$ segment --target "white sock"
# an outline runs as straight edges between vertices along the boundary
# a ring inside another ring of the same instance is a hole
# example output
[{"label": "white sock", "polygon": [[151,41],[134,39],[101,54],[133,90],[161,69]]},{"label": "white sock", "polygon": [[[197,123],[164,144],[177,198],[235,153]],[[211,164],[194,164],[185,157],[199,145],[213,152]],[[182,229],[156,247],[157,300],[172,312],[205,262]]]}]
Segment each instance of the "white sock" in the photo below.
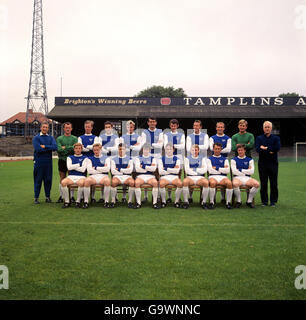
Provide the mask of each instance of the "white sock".
[{"label": "white sock", "polygon": [[63,198],[63,196],[62,187],[60,183],[59,185],[59,189],[60,197]]},{"label": "white sock", "polygon": [[104,198],[105,202],[109,202],[109,197],[111,189],[111,187],[109,186],[104,186]]},{"label": "white sock", "polygon": [[175,192],[175,203],[178,203],[179,202],[182,191],[182,188],[177,188]]},{"label": "white sock", "polygon": [[116,188],[111,187],[111,200],[114,204],[116,202],[117,188],[115,187]]},{"label": "white sock", "polygon": [[141,205],[141,188],[134,188],[135,192],[135,195],[137,204]]},{"label": "white sock", "polygon": [[153,188],[152,191],[153,204],[156,204],[157,203],[158,193],[158,188],[156,187],[157,188]]},{"label": "white sock", "polygon": [[233,189],[226,189],[226,204],[229,204],[231,202],[233,193]]},{"label": "white sock", "polygon": [[84,189],[83,187],[78,187],[77,196],[77,201],[75,202],[80,202],[83,195],[83,190],[84,192],[83,188]]},{"label": "white sock", "polygon": [[252,187],[249,192],[249,194],[247,202],[250,203],[252,202],[258,190],[258,188]]},{"label": "white sock", "polygon": [[67,186],[65,187],[61,186],[61,190],[64,200],[65,203],[69,203],[70,202],[69,197],[69,190]]},{"label": "white sock", "polygon": [[84,187],[84,202],[88,202],[87,203],[89,202],[89,198],[91,189],[90,187]]},{"label": "white sock", "polygon": [[166,201],[166,190],[167,189],[163,188],[158,189],[160,190],[160,194],[162,202],[165,203]]},{"label": "white sock", "polygon": [[133,202],[133,197],[135,189],[134,187],[129,187],[128,192],[128,202]]},{"label": "white sock", "polygon": [[236,201],[241,203],[241,194],[239,186],[238,188],[234,188],[233,191],[236,198]]},{"label": "white sock", "polygon": [[189,196],[189,188],[187,187],[183,187],[183,198],[184,202],[188,202]]},{"label": "white sock", "polygon": [[210,203],[214,203],[215,194],[216,190],[215,188],[209,188],[209,191]]},{"label": "white sock", "polygon": [[209,188],[207,187],[205,188],[204,186],[202,189],[202,203],[206,203],[209,192]]}]

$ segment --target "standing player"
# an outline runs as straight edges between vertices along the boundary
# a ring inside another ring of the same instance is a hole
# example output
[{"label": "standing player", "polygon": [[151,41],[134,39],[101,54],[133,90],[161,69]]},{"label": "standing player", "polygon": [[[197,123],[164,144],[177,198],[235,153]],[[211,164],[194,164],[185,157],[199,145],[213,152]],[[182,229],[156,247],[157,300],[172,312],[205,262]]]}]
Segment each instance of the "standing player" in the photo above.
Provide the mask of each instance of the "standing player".
[{"label": "standing player", "polygon": [[[210,145],[210,149],[212,152],[212,154],[214,154],[213,147],[215,143],[220,143],[222,146],[221,155],[225,157],[227,157],[231,150],[231,138],[228,136],[224,134],[225,128],[225,124],[222,122],[217,122],[216,127],[216,135],[214,135],[209,139]],[[223,190],[221,190],[221,203],[225,203],[225,194]]]},{"label": "standing player", "polygon": [[[180,160],[181,168],[183,165],[184,161],[183,159],[185,155],[184,153],[185,147],[185,135],[183,130],[179,131],[178,132],[179,124],[179,123],[177,119],[171,119],[169,123],[170,131],[164,133],[164,147],[169,143],[173,145],[174,149],[174,153],[173,154]],[[168,192],[168,196],[167,203],[171,203],[171,189],[169,189]]]},{"label": "standing player", "polygon": [[111,182],[108,174],[110,171],[110,158],[104,155],[101,155],[101,151],[102,147],[101,144],[94,144],[93,147],[94,156],[88,158],[87,163],[87,171],[90,176],[86,178],[84,185],[84,203],[83,208],[86,209],[88,208],[88,202],[90,194],[90,186],[98,184],[104,186],[104,196],[105,202],[104,207],[107,208],[109,207],[109,202],[110,188]]},{"label": "standing player", "polygon": [[134,180],[131,175],[133,171],[133,161],[126,153],[126,148],[125,144],[119,143],[118,148],[118,155],[111,159],[111,172],[113,176],[112,180],[111,189],[111,197],[112,201],[109,207],[114,208],[116,200],[117,188],[118,185],[126,185],[130,187],[128,193],[129,197],[128,202],[128,208],[133,208],[132,200],[134,193]]},{"label": "standing player", "polygon": [[113,124],[109,121],[104,122],[104,129],[100,134],[99,139],[100,137],[100,142],[102,146],[102,152],[104,155],[111,156],[115,156],[118,150],[119,139],[118,135],[114,132],[113,128]]},{"label": "standing player", "polygon": [[230,203],[232,199],[233,190],[232,183],[227,177],[227,174],[230,173],[229,161],[225,157],[221,155],[222,145],[221,143],[214,143],[213,150],[214,154],[207,159],[207,166],[209,174],[209,192],[210,200],[209,209],[214,209],[214,203],[216,188],[218,185],[226,188],[226,208],[231,209],[232,207]]},{"label": "standing player", "polygon": [[187,156],[184,161],[185,172],[187,176],[183,181],[183,192],[184,202],[182,208],[187,209],[189,206],[188,198],[189,196],[189,187],[194,185],[202,187],[202,201],[201,205],[203,209],[207,209],[206,203],[207,197],[209,192],[208,181],[204,176],[207,171],[207,167],[206,158],[199,155],[200,150],[199,146],[196,144],[191,147],[191,155]]},{"label": "standing player", "polygon": [[[157,122],[156,118],[150,117],[147,121],[148,129],[143,130],[142,135],[142,144],[149,144],[151,147],[151,154],[154,158],[159,159],[162,155],[162,151],[164,139],[164,137],[162,129],[160,129],[156,128],[157,124]],[[148,194],[148,190],[144,189],[144,200],[142,201],[146,202],[147,200]]]},{"label": "standing player", "polygon": [[52,160],[52,151],[56,151],[57,147],[55,139],[51,136],[48,135],[49,127],[49,122],[42,122],[40,129],[40,133],[35,136],[32,141],[34,149],[34,173],[33,171],[34,179],[34,203],[39,205],[39,196],[41,188],[42,182],[44,182],[44,186],[46,201],[48,203],[52,202],[50,198],[50,194],[52,185],[53,167]]},{"label": "standing player", "polygon": [[251,150],[253,149],[254,145],[255,139],[253,134],[246,131],[247,130],[248,122],[243,119],[238,122],[238,126],[239,132],[236,134],[232,136],[232,150],[235,151],[235,156],[239,155],[238,154],[237,149],[237,145],[240,144],[244,144],[246,148],[246,156],[250,158],[251,158]]},{"label": "standing player", "polygon": [[145,183],[151,185],[152,187],[153,209],[160,209],[157,203],[158,193],[158,182],[155,178],[154,173],[157,169],[157,159],[150,155],[151,146],[149,144],[145,144],[142,148],[143,152],[142,156],[134,159],[136,173],[139,173],[135,181],[135,194],[137,203],[135,208],[137,209],[141,207],[141,186]]},{"label": "standing player", "polygon": [[[207,156],[207,151],[209,147],[209,135],[201,131],[202,129],[202,124],[201,120],[195,120],[193,124],[193,133],[189,134],[186,139],[186,149],[187,155],[191,155],[191,146],[196,145],[200,146],[199,147],[199,155],[206,158]],[[190,192],[189,203],[193,202],[192,201],[192,191]]]},{"label": "standing player", "polygon": [[177,208],[180,208],[180,204],[179,202],[182,190],[183,185],[181,180],[179,176],[181,165],[179,158],[173,154],[174,152],[174,148],[172,144],[168,143],[165,147],[165,156],[158,160],[158,168],[160,176],[160,184],[161,206],[162,208],[166,207],[166,191],[165,187],[170,184],[176,185],[175,200],[174,206]]},{"label": "standing player", "polygon": [[193,133],[189,134],[186,139],[186,149],[187,155],[191,155],[191,148],[194,144],[199,146],[199,153],[202,157],[206,157],[207,155],[207,151],[209,147],[209,135],[201,131],[202,129],[202,122],[199,120],[195,120],[193,124]]},{"label": "standing player", "polygon": [[70,205],[68,186],[76,183],[78,185],[77,200],[75,204],[76,208],[81,208],[80,202],[83,195],[83,191],[84,183],[86,178],[87,160],[88,158],[82,154],[83,146],[81,143],[75,143],[74,146],[74,155],[68,156],[67,159],[68,176],[64,179],[63,179],[61,183],[62,187],[62,193],[64,197],[64,203],[62,208],[68,208]]},{"label": "standing player", "polygon": [[[119,139],[120,143],[124,143],[125,144],[127,148],[126,150],[129,156],[133,159],[138,156],[141,149],[141,136],[136,133],[135,130],[135,124],[132,120],[128,120],[126,124],[127,133],[125,134]],[[123,187],[122,202],[126,202],[126,193],[127,187],[124,185]]]},{"label": "standing player", "polygon": [[[70,122],[66,122],[63,124],[63,128],[64,134],[58,137],[56,141],[57,141],[57,145],[58,159],[59,157],[58,164],[58,168],[60,180],[59,188],[60,190],[60,196],[57,202],[58,203],[64,202],[63,201],[63,196],[61,190],[61,182],[66,176],[68,171],[67,164],[67,158],[69,155],[73,155],[74,152],[73,145],[78,142],[78,138],[75,136],[71,134],[73,128],[71,123]],[[71,201],[74,202],[74,198],[72,196]]]},{"label": "standing player", "polygon": [[93,156],[93,150],[92,152],[93,144],[98,143],[99,143],[99,141],[98,137],[93,134],[92,133],[94,122],[90,120],[86,120],[84,123],[84,128],[85,132],[84,135],[83,135],[78,138],[78,142],[82,144],[83,146],[83,148],[82,153],[87,157]]},{"label": "standing player", "polygon": [[246,186],[250,188],[250,190],[246,204],[251,208],[255,208],[254,203],[253,205],[253,200],[258,190],[259,186],[259,182],[251,177],[254,173],[254,160],[251,158],[246,156],[246,148],[244,145],[238,144],[236,148],[237,148],[238,156],[237,156],[231,160],[231,169],[234,176],[233,181],[233,191],[236,198],[236,208],[240,208],[241,204],[241,197],[240,186]]}]

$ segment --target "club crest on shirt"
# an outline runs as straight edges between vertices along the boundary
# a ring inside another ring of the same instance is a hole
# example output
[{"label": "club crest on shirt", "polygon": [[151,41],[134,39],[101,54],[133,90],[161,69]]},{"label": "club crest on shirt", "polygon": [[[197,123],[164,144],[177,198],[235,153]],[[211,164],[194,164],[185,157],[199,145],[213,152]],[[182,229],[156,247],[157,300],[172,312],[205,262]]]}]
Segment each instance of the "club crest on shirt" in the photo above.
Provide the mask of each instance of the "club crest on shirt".
[{"label": "club crest on shirt", "polygon": [[244,162],[245,165],[249,164],[247,163],[249,162]]},{"label": "club crest on shirt", "polygon": [[221,163],[224,161],[220,160],[218,161]]}]

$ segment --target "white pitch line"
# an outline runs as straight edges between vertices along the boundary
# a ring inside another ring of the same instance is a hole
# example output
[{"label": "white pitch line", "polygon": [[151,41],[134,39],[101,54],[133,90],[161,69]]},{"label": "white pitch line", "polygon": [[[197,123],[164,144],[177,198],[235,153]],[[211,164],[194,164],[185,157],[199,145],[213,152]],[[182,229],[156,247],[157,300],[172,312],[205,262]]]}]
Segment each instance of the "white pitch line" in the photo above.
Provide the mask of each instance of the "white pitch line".
[{"label": "white pitch line", "polygon": [[52,222],[45,221],[47,222],[15,221],[0,221],[0,224],[14,224],[18,225],[22,224],[43,225],[83,225],[118,226],[165,226],[169,227],[170,226],[187,227],[210,226],[214,226],[218,227],[222,226],[237,227],[302,227],[300,228],[306,227],[306,224],[249,224],[227,223],[216,224],[212,223],[187,224],[155,223],[116,223],[108,222],[110,223],[96,222]]}]

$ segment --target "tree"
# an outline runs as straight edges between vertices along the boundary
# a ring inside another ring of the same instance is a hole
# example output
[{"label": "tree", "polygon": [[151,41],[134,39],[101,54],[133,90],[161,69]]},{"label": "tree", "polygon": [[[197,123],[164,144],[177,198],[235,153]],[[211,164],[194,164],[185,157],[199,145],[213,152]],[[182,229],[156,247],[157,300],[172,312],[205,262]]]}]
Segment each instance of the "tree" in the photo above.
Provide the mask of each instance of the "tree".
[{"label": "tree", "polygon": [[291,93],[287,92],[289,93],[283,93],[278,96],[281,97],[298,97],[301,96],[297,93],[293,93],[295,92]]},{"label": "tree", "polygon": [[170,86],[171,87],[156,86],[152,86],[140,91],[137,95],[136,93],[135,97],[149,98],[153,98],[170,97],[170,98],[177,97],[187,97],[187,95],[182,88],[174,89],[174,87]]}]

